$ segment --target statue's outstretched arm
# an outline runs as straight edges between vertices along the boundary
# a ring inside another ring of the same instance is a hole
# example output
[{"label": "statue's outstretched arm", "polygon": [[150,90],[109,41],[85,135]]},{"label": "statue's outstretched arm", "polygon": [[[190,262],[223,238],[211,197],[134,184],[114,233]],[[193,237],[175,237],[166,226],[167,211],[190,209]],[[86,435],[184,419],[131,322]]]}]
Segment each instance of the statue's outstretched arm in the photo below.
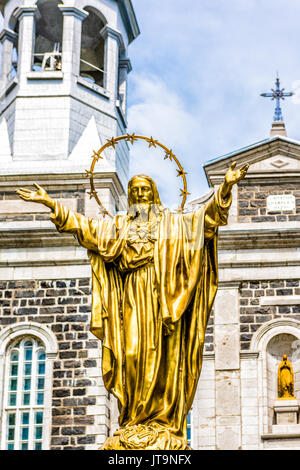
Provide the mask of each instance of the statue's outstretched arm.
[{"label": "statue's outstretched arm", "polygon": [[43,188],[36,183],[34,183],[37,189],[35,192],[29,189],[21,188],[16,191],[19,196],[25,201],[40,203],[51,209],[51,219],[60,232],[69,232],[75,235],[81,245],[90,250],[97,251],[98,247],[98,226],[97,221],[86,217],[70,210],[57,201],[52,199]]},{"label": "statue's outstretched arm", "polygon": [[224,181],[220,186],[213,197],[206,206],[205,213],[205,238],[208,239],[212,238],[217,232],[217,227],[221,225],[226,225],[227,223],[228,214],[232,199],[231,194],[231,190],[234,184],[243,179],[245,176],[249,167],[249,163],[245,164],[239,169],[235,170],[236,162],[233,163],[226,173]]}]

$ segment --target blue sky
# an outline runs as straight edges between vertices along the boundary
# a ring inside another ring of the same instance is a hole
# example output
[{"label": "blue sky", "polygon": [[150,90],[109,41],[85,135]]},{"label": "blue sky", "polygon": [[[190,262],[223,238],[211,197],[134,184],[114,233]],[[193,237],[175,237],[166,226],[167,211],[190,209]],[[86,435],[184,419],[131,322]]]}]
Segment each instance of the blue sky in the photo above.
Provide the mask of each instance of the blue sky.
[{"label": "blue sky", "polygon": [[[274,87],[275,77],[278,70],[282,86],[288,91],[297,89],[299,94],[282,102],[282,106],[288,137],[300,140],[300,101],[299,97],[300,63],[299,43],[300,39],[300,2],[295,0],[200,0],[192,2],[184,0],[132,0],[141,31],[140,36],[129,46],[129,54],[133,67],[129,77],[129,131],[155,137],[172,149],[188,173],[188,182],[192,199],[209,191],[202,165],[206,161],[268,137],[274,113],[274,102],[258,95]],[[165,162],[160,154],[148,152],[146,147],[137,146],[132,149],[131,174],[146,172],[157,181],[163,201],[169,205],[177,204],[180,182],[172,165]]]}]

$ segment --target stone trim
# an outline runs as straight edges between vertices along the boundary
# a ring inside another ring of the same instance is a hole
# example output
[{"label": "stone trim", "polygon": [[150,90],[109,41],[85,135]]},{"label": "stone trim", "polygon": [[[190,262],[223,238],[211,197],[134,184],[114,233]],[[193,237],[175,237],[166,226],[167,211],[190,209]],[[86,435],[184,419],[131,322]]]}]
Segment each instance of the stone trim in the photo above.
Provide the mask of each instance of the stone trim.
[{"label": "stone trim", "polygon": [[23,16],[33,16],[37,9],[37,6],[35,5],[31,5],[33,6],[25,6],[19,7],[14,11],[13,16],[14,16],[16,20],[20,20]]},{"label": "stone trim", "polygon": [[131,58],[124,58],[119,60],[119,67],[121,68],[125,68],[128,74],[129,73],[132,71],[132,65],[130,59]]},{"label": "stone trim", "polygon": [[63,72],[59,71],[52,71],[36,72],[32,71],[27,73],[26,76],[28,80],[62,80],[63,78]]},{"label": "stone trim", "polygon": [[300,296],[268,296],[270,297],[266,296],[261,298],[261,305],[296,305],[300,304]]},{"label": "stone trim", "polygon": [[12,30],[8,29],[3,29],[0,34],[0,42],[2,42],[6,40],[8,40],[14,43],[15,44],[18,38],[18,34]]},{"label": "stone trim", "polygon": [[259,229],[234,230],[230,229],[224,230],[220,230],[219,235],[219,242],[218,244],[219,248],[225,250],[232,249],[232,245],[237,249],[245,249],[276,248],[299,247],[300,239],[300,232],[299,228],[296,228],[294,222],[294,227],[291,226],[287,228],[275,227],[272,229],[265,229],[262,227]]},{"label": "stone trim", "polygon": [[89,14],[89,13],[81,9],[74,6],[68,6],[63,4],[59,4],[58,7],[64,16],[73,16],[81,20],[84,20]]},{"label": "stone trim", "polygon": [[110,95],[109,91],[93,83],[89,83],[88,81],[83,78],[79,76],[77,76],[77,83],[82,86],[87,88],[107,99],[110,99]]},{"label": "stone trim", "polygon": [[262,434],[261,437],[262,440],[270,440],[275,439],[273,440],[280,439],[287,439],[296,438],[300,438],[300,433],[287,433],[283,434],[280,433],[276,434],[266,433],[267,434]]},{"label": "stone trim", "polygon": [[293,320],[289,319],[275,319],[270,321],[263,324],[253,335],[250,345],[250,351],[254,352],[257,351],[264,351],[269,341],[275,336],[282,333],[288,333],[294,335],[300,339],[300,321]]},{"label": "stone trim", "polygon": [[101,29],[100,34],[104,39],[107,39],[107,37],[111,37],[115,39],[117,42],[120,48],[125,48],[125,47],[122,35],[119,31],[115,30],[107,25],[106,25]]},{"label": "stone trim", "polygon": [[34,336],[41,340],[44,344],[46,349],[46,354],[47,358],[53,359],[57,356],[58,349],[55,335],[52,332],[49,328],[44,326],[39,323],[31,322],[21,322],[9,326],[3,329],[0,333],[0,359],[4,355],[7,347],[9,343],[19,336],[26,334]]}]

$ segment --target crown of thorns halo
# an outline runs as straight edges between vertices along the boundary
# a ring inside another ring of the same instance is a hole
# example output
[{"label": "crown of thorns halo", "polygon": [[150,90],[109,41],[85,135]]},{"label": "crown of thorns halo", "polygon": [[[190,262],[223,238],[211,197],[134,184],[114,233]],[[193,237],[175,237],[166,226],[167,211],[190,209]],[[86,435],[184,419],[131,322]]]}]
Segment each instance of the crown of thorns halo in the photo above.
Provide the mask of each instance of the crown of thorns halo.
[{"label": "crown of thorns halo", "polygon": [[179,161],[172,151],[164,145],[151,137],[147,137],[139,135],[132,134],[128,134],[109,139],[107,141],[98,151],[93,153],[92,158],[93,159],[90,170],[86,170],[87,177],[89,177],[91,190],[87,193],[90,195],[90,199],[95,198],[96,201],[100,208],[100,214],[103,216],[107,215],[113,217],[103,205],[95,189],[94,180],[94,169],[97,162],[103,158],[101,155],[106,148],[112,147],[115,149],[117,144],[122,140],[129,142],[133,145],[136,140],[143,140],[147,142],[149,146],[148,148],[153,147],[159,147],[163,149],[165,153],[164,158],[172,162],[174,161],[177,166],[177,177],[181,177],[183,182],[183,189],[180,189],[180,196],[182,199],[181,204],[177,210],[177,212],[183,212],[184,206],[188,195],[190,194],[187,190],[186,173]]}]

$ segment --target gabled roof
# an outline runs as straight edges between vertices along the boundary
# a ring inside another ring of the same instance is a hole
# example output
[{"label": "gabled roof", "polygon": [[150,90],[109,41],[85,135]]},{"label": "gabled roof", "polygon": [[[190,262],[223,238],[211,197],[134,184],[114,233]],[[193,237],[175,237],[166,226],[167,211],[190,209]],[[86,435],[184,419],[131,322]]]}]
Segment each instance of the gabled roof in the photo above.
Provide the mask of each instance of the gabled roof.
[{"label": "gabled roof", "polygon": [[203,165],[207,179],[210,185],[218,183],[221,177],[223,177],[226,171],[235,160],[238,166],[249,162],[250,166],[246,177],[257,177],[258,175],[271,177],[280,176],[283,171],[285,175],[290,174],[295,171],[300,172],[300,142],[285,136],[278,135],[263,140],[242,148],[236,150],[216,158],[211,159]]}]

